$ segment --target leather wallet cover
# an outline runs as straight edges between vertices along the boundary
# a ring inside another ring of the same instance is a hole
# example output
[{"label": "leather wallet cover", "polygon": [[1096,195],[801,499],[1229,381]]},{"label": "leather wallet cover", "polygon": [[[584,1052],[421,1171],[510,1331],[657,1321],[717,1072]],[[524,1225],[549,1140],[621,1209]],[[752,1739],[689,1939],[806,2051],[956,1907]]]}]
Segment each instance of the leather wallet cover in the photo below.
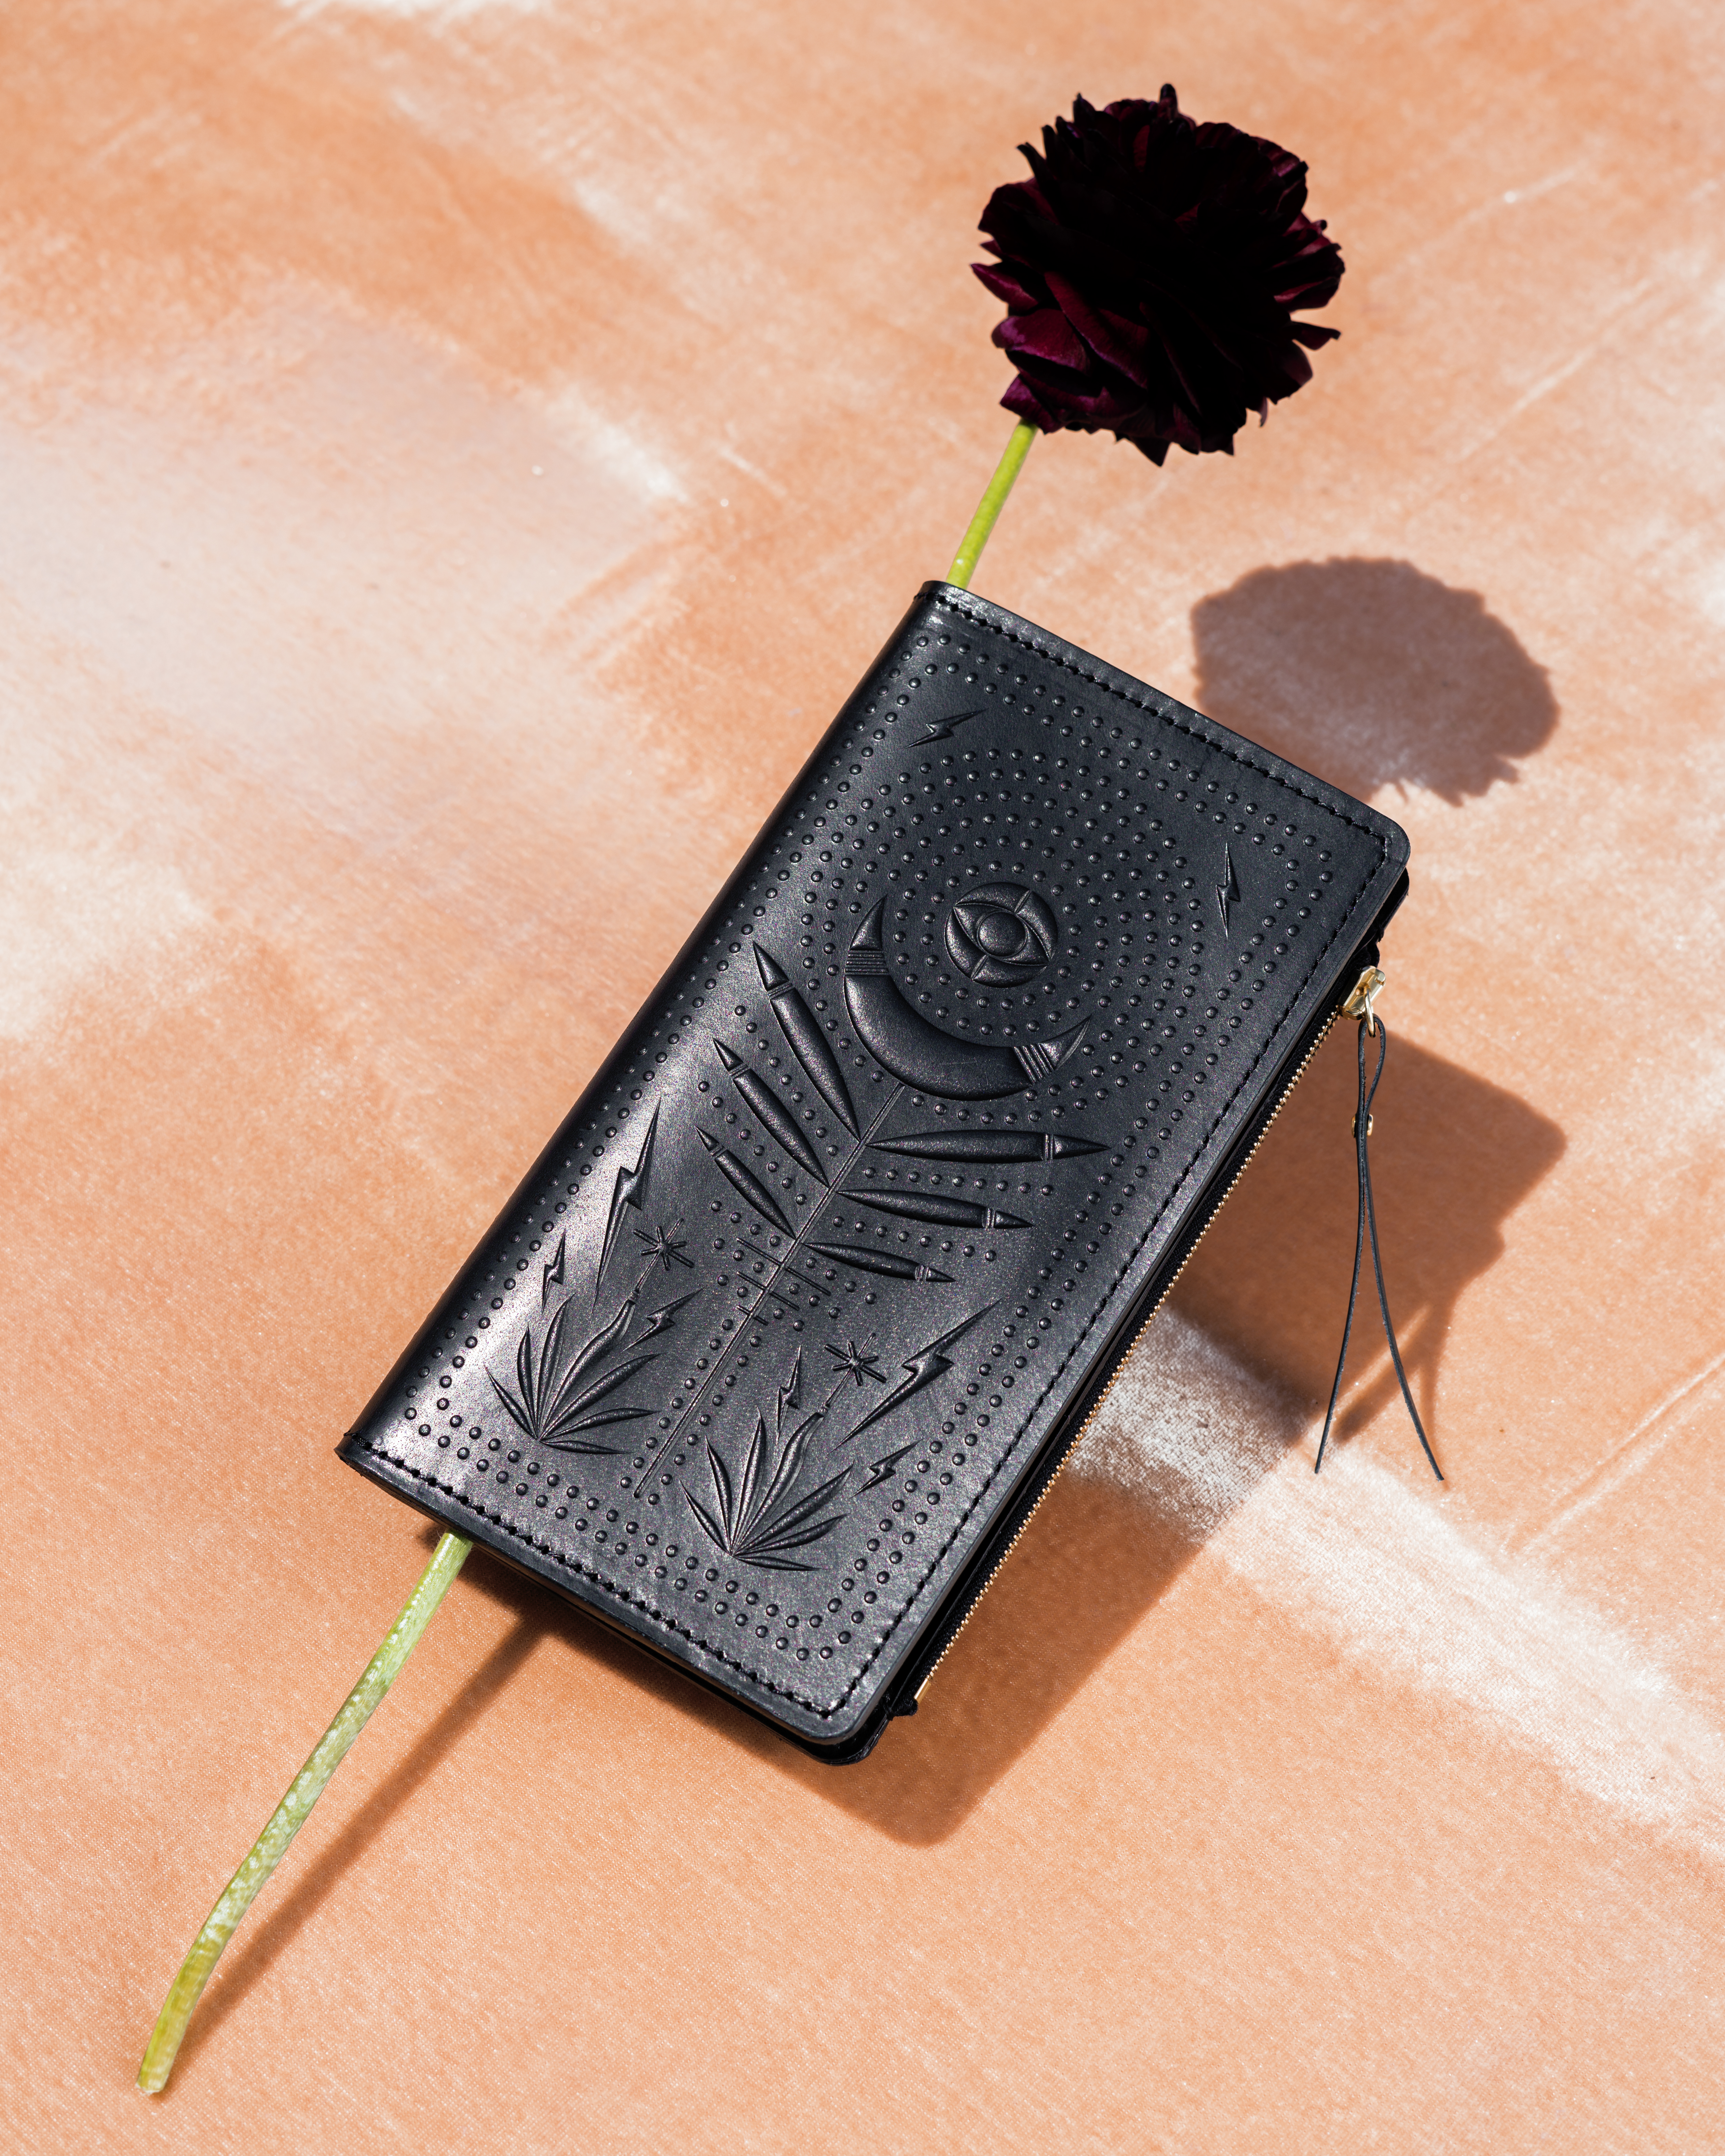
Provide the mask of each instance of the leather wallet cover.
[{"label": "leather wallet cover", "polygon": [[1405,886],[1406,837],[1386,818],[1152,689],[956,587],[928,584],[657,990],[340,1449],[349,1464],[833,1760],[859,1758],[924,1682],[1356,978]]}]

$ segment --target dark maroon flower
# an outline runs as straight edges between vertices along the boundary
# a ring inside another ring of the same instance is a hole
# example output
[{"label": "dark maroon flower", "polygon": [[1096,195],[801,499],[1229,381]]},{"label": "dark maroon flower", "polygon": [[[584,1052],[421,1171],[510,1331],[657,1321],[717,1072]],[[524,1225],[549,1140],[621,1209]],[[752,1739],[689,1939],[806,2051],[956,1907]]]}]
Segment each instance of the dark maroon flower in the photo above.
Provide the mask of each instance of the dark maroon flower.
[{"label": "dark maroon flower", "polygon": [[1334,295],[1344,268],[1338,248],[1303,211],[1307,166],[1287,151],[1224,123],[1197,124],[1181,113],[1171,85],[1157,101],[1123,100],[1099,110],[1077,98],[1072,117],[1043,130],[1043,153],[1021,145],[1034,178],[997,188],[979,222],[999,264],[973,264],[977,275],[1009,309],[993,335],[1020,370],[1001,402],[1039,429],[1111,430],[1160,465],[1173,443],[1192,452],[1229,450],[1246,416],[1291,394],[1312,377],[1305,352],[1339,335],[1334,328],[1292,320],[1293,311],[1321,307]]}]

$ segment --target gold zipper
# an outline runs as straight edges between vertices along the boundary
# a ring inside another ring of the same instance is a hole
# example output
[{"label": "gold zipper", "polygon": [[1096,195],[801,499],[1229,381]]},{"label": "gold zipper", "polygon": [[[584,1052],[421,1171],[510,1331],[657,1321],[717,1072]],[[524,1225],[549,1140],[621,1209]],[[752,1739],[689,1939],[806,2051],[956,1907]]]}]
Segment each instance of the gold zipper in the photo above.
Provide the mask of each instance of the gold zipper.
[{"label": "gold zipper", "polygon": [[963,1618],[913,1695],[917,1702],[969,1621],[975,1609],[1030,1525],[1060,1473],[1105,1407],[1127,1359],[1144,1337],[1230,1196],[1250,1165],[1288,1098],[1342,1014],[1355,1015],[1354,1007],[1363,1002],[1365,1012],[1384,984],[1384,975],[1368,967],[1343,1005],[1331,1014],[1299,1064],[1204,1225],[1118,1361],[1081,1427],[988,1574]]}]

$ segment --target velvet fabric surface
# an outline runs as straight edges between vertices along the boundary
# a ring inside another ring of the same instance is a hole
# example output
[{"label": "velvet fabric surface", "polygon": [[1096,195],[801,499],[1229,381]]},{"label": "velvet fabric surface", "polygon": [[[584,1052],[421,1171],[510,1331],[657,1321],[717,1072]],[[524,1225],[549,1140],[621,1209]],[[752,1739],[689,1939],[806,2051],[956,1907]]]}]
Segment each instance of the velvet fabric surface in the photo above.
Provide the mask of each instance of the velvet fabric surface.
[{"label": "velvet fabric surface", "polygon": [[[654,2151],[1682,2152],[1718,2146],[1725,1750],[1720,1598],[1725,1037],[1717,993],[1725,571],[1720,16],[1696,4],[1168,5],[874,7],[14,0],[0,32],[0,811],[8,1502],[0,1824],[0,2146],[33,2151]],[[942,574],[1007,434],[993,302],[968,274],[987,193],[1070,97],[1151,96],[1170,79],[1189,109],[1292,146],[1348,263],[1316,380],[1223,458],[1147,462],[1103,437],[1039,443],[982,566],[978,588],[1383,807],[1411,832],[1414,887],[1384,947],[1393,1048],[1373,1141],[1390,1292],[1447,1484],[1432,1484],[1369,1329],[1332,1459],[1310,1472],[1352,1257],[1352,1038],[1337,1035],[1312,1070],[913,1719],[854,1770],[817,1766],[478,1556],[223,1962],[162,2100],[134,2091],[136,2062],[180,1954],[426,1561],[421,1523],[337,1463],[333,1446],[704,907],[924,577]],[[788,588],[820,630],[760,672],[741,656]]]}]

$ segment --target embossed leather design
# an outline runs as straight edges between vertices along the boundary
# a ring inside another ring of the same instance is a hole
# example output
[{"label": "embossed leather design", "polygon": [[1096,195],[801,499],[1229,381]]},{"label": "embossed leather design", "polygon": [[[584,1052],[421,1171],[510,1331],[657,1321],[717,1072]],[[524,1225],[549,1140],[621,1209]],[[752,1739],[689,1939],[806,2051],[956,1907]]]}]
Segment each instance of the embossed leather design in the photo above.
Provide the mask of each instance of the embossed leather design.
[{"label": "embossed leather design", "polygon": [[921,1679],[1358,968],[1404,886],[1407,839],[1389,820],[1154,690],[966,592],[928,585],[689,944],[341,1449],[351,1464],[830,1758],[859,1757]]}]

